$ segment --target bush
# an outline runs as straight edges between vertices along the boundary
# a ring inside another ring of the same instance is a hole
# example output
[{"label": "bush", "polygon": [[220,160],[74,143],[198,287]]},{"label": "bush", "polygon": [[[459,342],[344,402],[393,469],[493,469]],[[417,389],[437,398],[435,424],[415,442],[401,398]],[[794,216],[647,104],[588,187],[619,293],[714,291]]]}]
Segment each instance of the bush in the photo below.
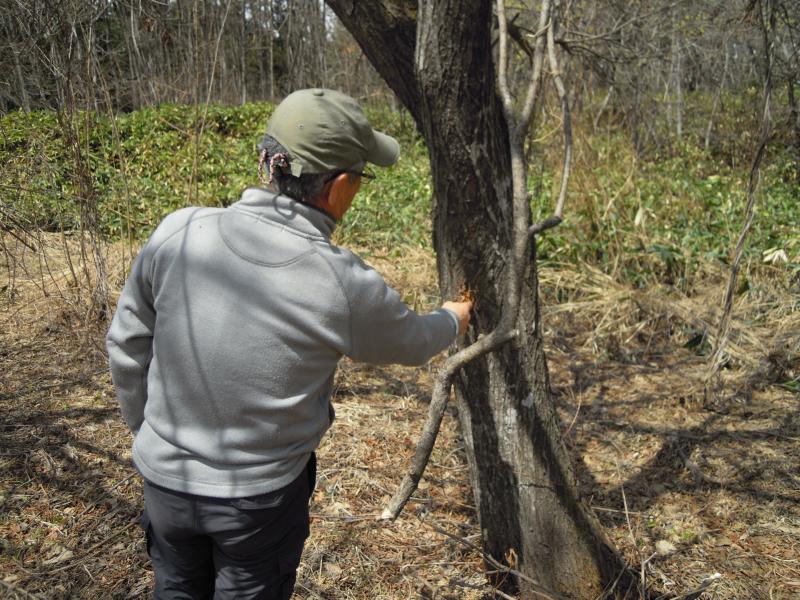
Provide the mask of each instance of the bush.
[{"label": "bush", "polygon": [[[707,261],[726,263],[742,225],[747,172],[742,158],[732,161],[715,149],[706,152],[700,139],[673,140],[670,153],[646,161],[637,156],[625,132],[611,129],[609,133],[580,135],[563,226],[546,233],[539,242],[539,258],[545,261],[584,262],[599,266],[616,277],[642,287],[656,281],[691,289]],[[131,236],[144,239],[167,213],[187,205],[226,206],[238,200],[243,189],[257,184],[257,145],[273,107],[262,103],[234,107],[162,105],[114,117],[87,112],[76,115],[72,126],[79,134],[82,153],[89,166],[102,220],[102,233],[110,239]],[[400,139],[403,157],[395,167],[378,170],[378,179],[364,184],[356,202],[336,231],[337,241],[394,252],[408,244],[431,247],[430,198],[432,193],[427,151],[410,117],[387,110],[368,110],[373,126]],[[4,201],[19,221],[41,229],[57,230],[77,228],[79,211],[73,175],[75,157],[64,136],[56,114],[49,112],[19,112],[0,117],[0,160],[5,166],[0,178]],[[800,191],[795,184],[798,168],[789,149],[776,144],[764,163],[757,216],[748,241],[746,256],[751,262],[774,261],[781,268],[800,273]],[[544,160],[544,168],[531,167],[532,211],[539,218],[549,215],[560,168],[560,142],[553,136],[553,147],[534,148]],[[721,121],[719,131],[737,130]]]}]

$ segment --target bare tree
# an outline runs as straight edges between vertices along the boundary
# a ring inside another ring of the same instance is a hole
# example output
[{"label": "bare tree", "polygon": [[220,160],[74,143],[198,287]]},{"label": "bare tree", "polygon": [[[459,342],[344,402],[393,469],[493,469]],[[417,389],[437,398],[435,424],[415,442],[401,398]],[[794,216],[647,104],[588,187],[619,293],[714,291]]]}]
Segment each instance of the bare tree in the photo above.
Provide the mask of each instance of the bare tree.
[{"label": "bare tree", "polygon": [[0,84],[0,109],[58,108],[65,101],[57,86],[65,75],[54,71],[53,66],[59,59],[52,50],[69,37],[68,29],[73,23],[83,27],[86,18],[92,18],[91,37],[82,38],[74,51],[91,58],[92,70],[73,73],[73,79],[87,108],[94,108],[106,95],[97,84],[102,77],[115,109],[127,110],[163,102],[202,103],[207,99],[232,104],[253,100],[272,99],[297,87],[326,84],[328,73],[329,20],[322,0],[225,0],[221,2],[140,0],[78,0],[58,3],[48,10],[39,10],[36,3],[0,0],[0,63],[11,76]]}]

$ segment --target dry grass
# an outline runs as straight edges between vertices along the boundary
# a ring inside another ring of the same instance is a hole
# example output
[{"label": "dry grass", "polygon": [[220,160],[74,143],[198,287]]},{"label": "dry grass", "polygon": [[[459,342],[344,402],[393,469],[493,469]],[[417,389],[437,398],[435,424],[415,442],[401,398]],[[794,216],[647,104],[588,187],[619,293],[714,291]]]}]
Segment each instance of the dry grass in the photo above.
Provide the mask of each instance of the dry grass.
[{"label": "dry grass", "polygon": [[[737,308],[730,369],[725,372],[728,397],[708,409],[701,405],[705,358],[681,347],[687,325],[715,324],[718,286],[712,277],[707,295],[686,299],[666,290],[633,291],[619,286],[595,271],[563,268],[542,271],[542,287],[548,309],[544,320],[552,384],[584,493],[620,549],[634,566],[646,561],[645,574],[658,590],[684,592],[715,571],[724,576],[705,598],[800,598],[800,475],[800,427],[796,394],[771,384],[797,371],[798,313],[780,297],[748,296]],[[138,525],[142,490],[130,462],[130,437],[119,418],[102,351],[103,326],[89,325],[90,301],[63,260],[63,241],[53,237],[40,240],[49,257],[15,248],[15,259],[0,265],[0,366],[1,370],[0,513],[0,596],[23,598],[146,598],[152,579]],[[372,367],[343,362],[334,398],[338,419],[320,449],[319,481],[312,505],[314,520],[299,575],[297,597],[334,599],[481,598],[488,591],[479,554],[434,530],[434,524],[471,541],[480,540],[463,453],[453,417],[446,418],[425,479],[400,520],[389,524],[375,520],[407,465],[424,418],[431,368]],[[437,301],[431,256],[411,250],[402,261],[382,259],[376,252],[369,258],[417,307],[424,308]],[[115,247],[109,256],[115,288],[122,282],[122,249]],[[672,552],[651,556],[662,539],[674,545]]]},{"label": "dry grass", "polygon": [[[564,267],[541,272],[541,284],[546,306],[544,320],[552,384],[576,461],[583,489],[613,539],[633,566],[646,562],[645,575],[661,589],[676,592],[696,586],[703,577],[719,572],[723,576],[708,598],[800,598],[800,424],[797,395],[774,384],[800,376],[800,311],[795,300],[763,275],[737,303],[728,350],[730,367],[723,372],[723,394],[704,407],[705,357],[683,347],[691,332],[707,330],[711,339],[721,312],[724,279],[721,273],[708,273],[708,286],[693,297],[680,296],[672,289],[631,290],[593,268]],[[656,552],[659,540],[673,545],[670,553]],[[555,305],[555,296],[568,299]]]}]

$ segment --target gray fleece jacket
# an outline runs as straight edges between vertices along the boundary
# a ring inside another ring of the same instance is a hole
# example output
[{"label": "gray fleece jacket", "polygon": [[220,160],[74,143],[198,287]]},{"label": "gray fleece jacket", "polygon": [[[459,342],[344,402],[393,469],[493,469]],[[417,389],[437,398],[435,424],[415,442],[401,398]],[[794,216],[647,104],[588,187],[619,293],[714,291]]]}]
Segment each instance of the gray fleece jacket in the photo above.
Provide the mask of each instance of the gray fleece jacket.
[{"label": "gray fleece jacket", "polygon": [[334,373],[341,356],[372,363],[422,364],[448,346],[457,336],[457,315],[443,308],[422,316],[409,309],[376,272],[350,252],[329,242],[335,221],[318,210],[260,189],[247,189],[238,203],[228,208],[187,208],[171,214],[161,223],[136,258],[120,298],[107,338],[108,359],[124,419],[135,435],[132,458],[143,477],[156,484],[174,490],[212,497],[244,497],[279,489],[297,477],[334,418],[330,400]]}]

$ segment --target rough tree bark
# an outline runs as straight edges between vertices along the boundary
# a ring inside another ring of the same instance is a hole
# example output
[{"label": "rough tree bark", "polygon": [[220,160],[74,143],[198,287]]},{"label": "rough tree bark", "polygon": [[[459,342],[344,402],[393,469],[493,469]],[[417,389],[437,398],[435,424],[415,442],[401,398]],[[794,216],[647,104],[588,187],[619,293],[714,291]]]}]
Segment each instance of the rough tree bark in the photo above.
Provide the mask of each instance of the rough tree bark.
[{"label": "rough tree bark", "polygon": [[[429,149],[434,189],[433,217],[440,285],[444,297],[455,297],[464,286],[476,293],[477,307],[472,336],[493,330],[500,316],[511,242],[512,220],[509,133],[496,87],[492,51],[492,0],[379,0],[326,0],[360,45],[368,58],[413,115]],[[571,598],[595,598],[616,585],[616,594],[630,585],[622,563],[593,516],[579,500],[576,482],[549,389],[540,324],[534,242],[522,285],[524,290],[516,326],[518,336],[499,350],[467,365],[456,378],[455,385],[461,430],[464,437],[485,552],[498,559],[513,562],[518,570],[550,589]],[[534,588],[520,580],[522,597],[533,597]]]}]

